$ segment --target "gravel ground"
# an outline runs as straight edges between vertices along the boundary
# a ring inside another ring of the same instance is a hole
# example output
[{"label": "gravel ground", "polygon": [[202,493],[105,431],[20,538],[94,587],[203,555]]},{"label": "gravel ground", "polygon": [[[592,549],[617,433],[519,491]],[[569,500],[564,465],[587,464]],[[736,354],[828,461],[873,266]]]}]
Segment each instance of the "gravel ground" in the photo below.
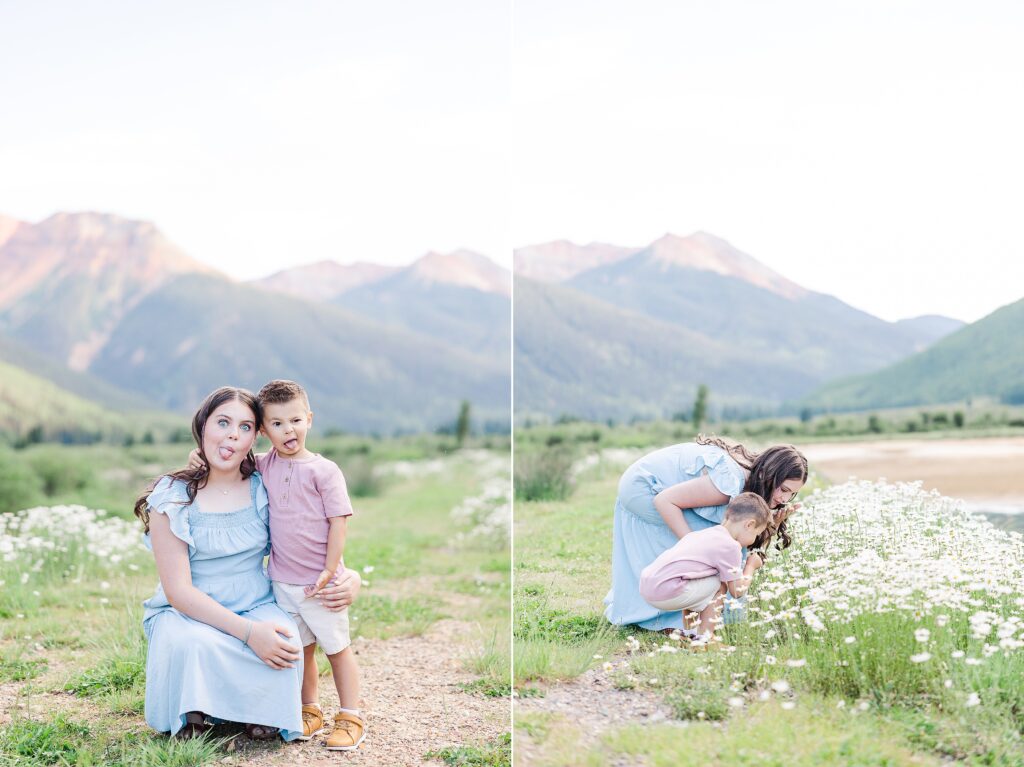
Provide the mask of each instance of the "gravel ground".
[{"label": "gravel ground", "polygon": [[537,711],[560,715],[573,722],[574,726],[589,735],[596,735],[607,731],[611,728],[629,724],[646,724],[672,722],[670,709],[663,703],[663,693],[643,690],[621,690],[615,688],[610,677],[602,669],[591,669],[572,681],[553,685],[543,688],[543,697],[516,698],[515,713]]}]

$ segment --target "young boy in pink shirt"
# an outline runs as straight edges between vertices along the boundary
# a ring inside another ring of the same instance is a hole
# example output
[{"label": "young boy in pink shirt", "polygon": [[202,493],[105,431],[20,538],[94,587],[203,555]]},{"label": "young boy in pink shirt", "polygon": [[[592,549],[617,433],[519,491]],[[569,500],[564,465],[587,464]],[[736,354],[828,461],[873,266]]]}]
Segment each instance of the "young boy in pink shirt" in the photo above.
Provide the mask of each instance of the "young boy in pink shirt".
[{"label": "young boy in pink shirt", "polygon": [[330,662],[341,707],[325,746],[330,750],[355,750],[365,738],[366,725],[360,710],[360,687],[358,666],[351,647],[348,610],[330,611],[314,596],[333,578],[342,565],[347,519],[353,512],[342,471],[331,461],[304,447],[313,416],[305,390],[295,382],[275,379],[264,386],[256,396],[264,414],[262,430],[272,443],[272,450],[256,458],[270,501],[270,527],[271,549],[268,571],[278,605],[295,619],[303,645],[304,667],[302,690],[302,714],[305,740],[325,731],[323,714],[319,704],[317,664],[314,655],[318,643]]},{"label": "young boy in pink shirt", "polygon": [[640,581],[640,594],[649,604],[660,610],[699,613],[702,642],[713,638],[715,616],[726,590],[735,598],[745,593],[750,579],[741,572],[742,548],[751,546],[759,534],[765,530],[771,518],[771,511],[762,496],[747,491],[735,497],[727,507],[722,524],[689,533],[642,570]]}]

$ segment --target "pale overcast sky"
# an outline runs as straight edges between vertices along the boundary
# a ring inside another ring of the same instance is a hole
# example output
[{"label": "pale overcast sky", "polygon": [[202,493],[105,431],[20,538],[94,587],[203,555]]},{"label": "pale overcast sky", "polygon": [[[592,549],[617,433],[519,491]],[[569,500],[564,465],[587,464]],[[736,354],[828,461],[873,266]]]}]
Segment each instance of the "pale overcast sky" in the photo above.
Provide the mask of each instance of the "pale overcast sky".
[{"label": "pale overcast sky", "polygon": [[1024,5],[1014,2],[869,1],[819,2],[515,0],[511,233],[515,246],[560,238],[640,246],[666,233],[712,232],[805,287],[831,294],[887,320],[935,312],[971,321],[1024,296],[1024,228],[1020,223],[1024,165]]},{"label": "pale overcast sky", "polygon": [[0,212],[35,222],[57,211],[97,210],[153,221],[189,254],[240,278],[258,277],[283,267],[327,258],[405,264],[429,250],[473,249],[509,266],[507,143],[512,0],[261,2],[133,1],[0,3]]},{"label": "pale overcast sky", "polygon": [[49,2],[0,4],[0,212],[36,222],[58,210],[101,210],[153,221],[190,254],[243,279],[323,258],[405,264],[430,249],[469,247],[509,266],[511,247],[562,238],[640,246],[666,233],[712,232],[808,288],[826,292],[888,320],[932,312],[972,321],[1024,295],[1024,227],[1017,225],[1024,158],[1024,6],[1013,2],[834,2],[526,0],[263,2]]}]

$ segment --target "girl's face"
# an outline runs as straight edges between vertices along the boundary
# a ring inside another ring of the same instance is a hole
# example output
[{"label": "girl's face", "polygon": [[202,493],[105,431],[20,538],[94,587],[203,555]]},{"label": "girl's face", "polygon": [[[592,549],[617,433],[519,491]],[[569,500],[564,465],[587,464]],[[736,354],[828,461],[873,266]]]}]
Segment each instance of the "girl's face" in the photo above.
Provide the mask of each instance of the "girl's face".
[{"label": "girl's face", "polygon": [[804,482],[799,479],[787,479],[774,490],[769,505],[772,510],[777,509],[782,507],[791,501],[803,486]]},{"label": "girl's face", "polygon": [[204,427],[202,448],[212,471],[227,472],[237,471],[254,443],[257,434],[255,426],[255,416],[251,409],[238,399],[225,401],[212,412]]}]

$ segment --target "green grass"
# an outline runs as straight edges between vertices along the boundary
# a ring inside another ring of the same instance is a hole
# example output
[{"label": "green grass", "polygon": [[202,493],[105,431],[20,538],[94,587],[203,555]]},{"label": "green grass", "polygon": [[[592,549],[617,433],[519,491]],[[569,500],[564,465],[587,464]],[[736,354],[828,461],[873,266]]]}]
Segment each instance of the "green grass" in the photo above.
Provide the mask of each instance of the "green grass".
[{"label": "green grass", "polygon": [[30,680],[39,676],[47,667],[46,661],[41,659],[32,659],[26,660],[19,657],[13,657],[13,652],[10,656],[5,654],[0,660],[0,682],[16,682]]},{"label": "green grass", "polygon": [[609,582],[610,531],[605,534],[594,529],[595,520],[611,516],[608,499],[616,480],[608,479],[582,484],[572,501],[518,503],[516,509],[516,571],[514,604],[515,626],[515,681],[518,688],[530,681],[572,678],[584,672],[595,663],[594,655],[609,656],[621,645],[625,633],[605,622],[600,610]]},{"label": "green grass", "polygon": [[508,681],[494,678],[481,678],[469,683],[460,683],[459,687],[467,692],[495,698],[508,698],[511,693],[511,686]]},{"label": "green grass", "polygon": [[511,734],[505,734],[480,746],[466,745],[462,746],[445,748],[438,751],[431,751],[424,755],[426,759],[436,759],[451,767],[506,767],[511,764]]},{"label": "green grass", "polygon": [[15,719],[0,731],[0,763],[14,767],[52,767],[56,765],[79,767],[196,767],[218,763],[223,756],[224,739],[180,741],[160,736],[152,737],[125,733],[114,724],[110,727],[82,723],[58,714],[49,720]]},{"label": "green grass", "polygon": [[378,638],[386,638],[392,636],[421,636],[436,621],[444,615],[424,599],[416,598],[393,599],[364,592],[357,603],[349,610],[354,635]]}]

